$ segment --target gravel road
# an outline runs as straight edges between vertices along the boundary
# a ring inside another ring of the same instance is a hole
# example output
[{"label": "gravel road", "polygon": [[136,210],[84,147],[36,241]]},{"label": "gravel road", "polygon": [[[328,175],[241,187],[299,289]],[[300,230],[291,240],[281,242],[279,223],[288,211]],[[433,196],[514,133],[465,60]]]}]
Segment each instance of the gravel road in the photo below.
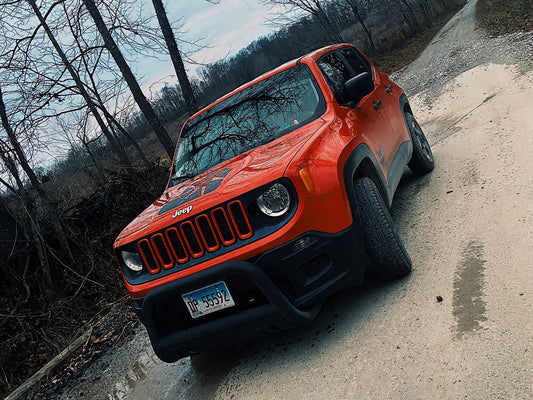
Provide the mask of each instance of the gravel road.
[{"label": "gravel road", "polygon": [[406,171],[391,211],[415,266],[409,277],[389,284],[370,278],[365,285],[339,294],[329,299],[315,321],[308,326],[267,338],[232,349],[185,359],[170,365],[160,362],[153,354],[144,330],[140,327],[136,336],[93,364],[76,384],[55,395],[61,399],[485,399],[530,399],[533,395],[533,176],[533,32],[490,38],[473,27],[475,1],[470,1],[439,33],[418,60],[393,76],[409,94],[417,116],[432,143],[436,160],[436,170],[419,180]]}]

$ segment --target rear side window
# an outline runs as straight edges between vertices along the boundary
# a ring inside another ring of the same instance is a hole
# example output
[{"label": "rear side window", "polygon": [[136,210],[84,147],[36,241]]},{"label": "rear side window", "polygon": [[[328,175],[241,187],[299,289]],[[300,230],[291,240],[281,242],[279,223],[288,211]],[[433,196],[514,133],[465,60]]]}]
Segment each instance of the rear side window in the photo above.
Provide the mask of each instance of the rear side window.
[{"label": "rear side window", "polygon": [[369,64],[363,57],[356,53],[356,51],[352,48],[346,48],[339,51],[339,53],[343,56],[350,66],[354,71],[354,77],[364,72],[368,72],[372,74],[371,66]]},{"label": "rear side window", "polygon": [[318,64],[328,83],[336,99],[341,105],[349,103],[349,98],[344,87],[345,82],[353,76],[351,71],[346,63],[339,57],[337,53],[331,53],[319,59]]},{"label": "rear side window", "polygon": [[372,75],[372,69],[369,63],[352,48],[345,48],[340,50],[330,53],[320,58],[317,63],[326,79],[338,103],[342,105],[346,105],[351,101],[345,90],[344,84],[350,79],[364,72],[368,72]]}]

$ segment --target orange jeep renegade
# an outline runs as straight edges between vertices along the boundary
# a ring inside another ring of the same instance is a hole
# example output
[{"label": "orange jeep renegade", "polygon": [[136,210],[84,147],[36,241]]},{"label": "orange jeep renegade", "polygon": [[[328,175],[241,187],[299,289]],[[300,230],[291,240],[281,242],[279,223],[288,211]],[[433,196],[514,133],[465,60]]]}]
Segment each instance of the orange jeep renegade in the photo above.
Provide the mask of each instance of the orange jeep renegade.
[{"label": "orange jeep renegade", "polygon": [[434,162],[428,142],[415,119],[404,91],[381,72],[354,46],[342,44],[324,48],[285,64],[226,95],[190,118],[182,128],[175,153],[169,183],[164,193],[126,228],[115,241],[114,248],[127,287],[138,315],[146,327],[156,354],[167,362],[216,348],[247,336],[301,325],[311,320],[327,297],[350,285],[361,283],[367,266],[373,267],[383,279],[393,279],[410,273],[411,261],[393,225],[388,209],[406,165],[417,175],[433,170]]}]

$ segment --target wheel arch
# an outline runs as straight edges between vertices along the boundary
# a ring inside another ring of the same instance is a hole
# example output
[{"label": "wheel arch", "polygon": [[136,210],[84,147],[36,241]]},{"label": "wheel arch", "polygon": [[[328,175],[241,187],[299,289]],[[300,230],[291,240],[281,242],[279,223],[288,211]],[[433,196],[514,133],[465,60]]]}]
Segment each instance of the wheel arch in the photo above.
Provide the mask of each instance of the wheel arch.
[{"label": "wheel arch", "polygon": [[406,114],[409,114],[414,115],[407,97],[405,93],[402,93],[399,99],[400,110],[402,110],[404,121],[406,125],[407,128],[408,126],[408,122],[406,118]]},{"label": "wheel arch", "polygon": [[[354,181],[359,178],[366,177],[370,178],[376,186],[387,207],[390,207],[392,199],[386,180],[382,173],[378,163],[370,149],[366,144],[360,144],[349,156],[344,166],[344,181],[350,204],[356,204],[356,201],[354,191]],[[357,215],[357,210],[352,210],[352,215]]]}]

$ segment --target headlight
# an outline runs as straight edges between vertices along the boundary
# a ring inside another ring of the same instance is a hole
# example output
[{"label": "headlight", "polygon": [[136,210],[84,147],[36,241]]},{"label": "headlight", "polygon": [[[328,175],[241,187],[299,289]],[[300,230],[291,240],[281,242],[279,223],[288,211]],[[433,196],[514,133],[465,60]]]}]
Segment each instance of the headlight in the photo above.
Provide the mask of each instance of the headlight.
[{"label": "headlight", "polygon": [[127,267],[133,271],[138,272],[142,270],[142,261],[140,255],[137,253],[122,251],[121,253],[122,259]]},{"label": "headlight", "polygon": [[285,186],[279,183],[275,183],[269,188],[260,196],[257,199],[257,203],[259,208],[265,215],[273,217],[277,217],[282,215],[286,213],[289,209],[290,203],[290,196],[289,192]]}]

